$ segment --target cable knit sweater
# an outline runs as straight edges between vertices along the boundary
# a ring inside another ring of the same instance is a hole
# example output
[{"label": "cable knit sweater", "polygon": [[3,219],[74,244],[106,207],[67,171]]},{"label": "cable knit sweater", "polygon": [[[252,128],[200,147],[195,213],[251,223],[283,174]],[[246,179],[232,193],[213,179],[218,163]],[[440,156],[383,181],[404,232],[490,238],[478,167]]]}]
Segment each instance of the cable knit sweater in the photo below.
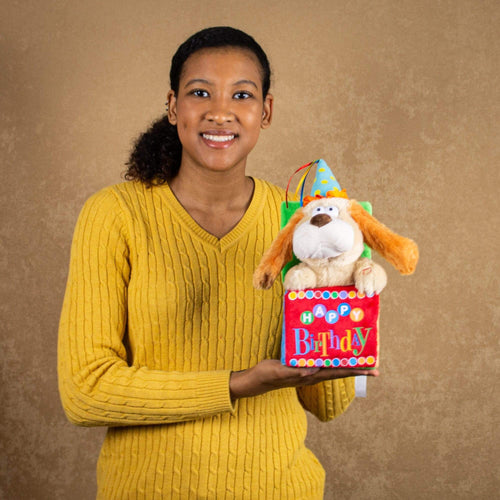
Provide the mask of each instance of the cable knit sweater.
[{"label": "cable knit sweater", "polygon": [[283,198],[283,190],[257,179],[251,205],[238,225],[220,240],[200,228],[175,198],[167,184],[149,189],[134,181],[106,188],[90,198],[80,214],[73,241],[69,276],[60,324],[58,361],[60,394],[65,412],[72,423],[87,426],[103,425],[109,427],[98,462],[98,499],[130,499],[321,499],[323,494],[324,472],[314,455],[304,445],[307,424],[303,407],[326,421],[343,412],[355,395],[353,378],[301,388],[276,390],[263,395],[230,402],[229,383],[230,371],[246,369],[267,358],[279,358],[282,302],[282,287],[277,282],[271,291],[258,291],[252,288],[252,274],[263,252],[267,249],[279,228],[279,204]]}]

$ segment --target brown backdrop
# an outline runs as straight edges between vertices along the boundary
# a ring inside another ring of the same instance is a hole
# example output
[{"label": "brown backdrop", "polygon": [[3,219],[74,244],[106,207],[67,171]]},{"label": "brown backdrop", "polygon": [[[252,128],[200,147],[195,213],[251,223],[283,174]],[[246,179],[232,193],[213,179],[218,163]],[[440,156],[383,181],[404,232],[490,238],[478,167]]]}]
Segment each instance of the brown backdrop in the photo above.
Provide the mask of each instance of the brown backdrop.
[{"label": "brown backdrop", "polygon": [[327,469],[326,498],[414,499],[489,498],[498,494],[499,422],[498,372],[499,280],[498,250],[499,206],[499,48],[500,4],[496,1],[379,1],[178,1],[87,1],[27,0],[3,3],[0,24],[0,143],[2,150],[1,247],[1,432],[0,497],[11,499],[92,499],[95,493],[95,467],[103,429],[80,429],[66,422],[57,395],[56,362],[57,327],[66,277],[72,231],[82,202],[100,187],[119,181],[132,139],[163,111],[170,57],[179,43],[195,30],[210,25],[229,24],[249,31],[268,51],[274,70],[275,119],[251,157],[249,172],[283,186],[293,168],[319,157],[325,158],[351,196],[372,201],[377,215],[394,229],[413,237],[421,246],[421,260],[416,275],[404,279],[389,269],[389,285],[382,297],[382,376],[369,382],[367,399],[357,399],[346,414],[328,425],[311,420],[308,442]]}]

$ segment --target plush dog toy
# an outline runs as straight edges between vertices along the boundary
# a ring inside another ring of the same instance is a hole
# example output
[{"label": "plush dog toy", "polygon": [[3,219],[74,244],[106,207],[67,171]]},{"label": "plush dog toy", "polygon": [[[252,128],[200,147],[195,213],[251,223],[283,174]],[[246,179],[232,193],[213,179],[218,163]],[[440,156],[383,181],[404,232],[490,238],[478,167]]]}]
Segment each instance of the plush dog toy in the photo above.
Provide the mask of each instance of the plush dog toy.
[{"label": "plush dog toy", "polygon": [[[321,287],[353,285],[362,293],[369,295],[380,293],[386,284],[387,278],[384,269],[370,259],[361,257],[365,242],[387,260],[403,275],[413,274],[418,260],[418,247],[413,241],[394,233],[372,216],[357,202],[348,198],[323,160],[316,160],[318,175],[312,190],[313,197],[306,197],[302,208],[298,209],[278,235],[262,259],[254,274],[254,287],[261,289],[270,288],[282,269],[292,259],[292,251],[301,262],[288,271],[284,279],[285,290],[298,290]],[[334,188],[326,191],[324,185]]]}]

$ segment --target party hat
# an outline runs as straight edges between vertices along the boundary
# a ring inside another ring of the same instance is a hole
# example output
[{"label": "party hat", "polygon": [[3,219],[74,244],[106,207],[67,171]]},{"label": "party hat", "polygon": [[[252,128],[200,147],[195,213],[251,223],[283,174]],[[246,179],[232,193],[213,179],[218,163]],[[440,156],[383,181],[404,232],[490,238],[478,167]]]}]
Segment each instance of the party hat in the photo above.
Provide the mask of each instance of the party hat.
[{"label": "party hat", "polygon": [[329,191],[342,191],[339,183],[336,179],[333,173],[327,164],[323,159],[317,160],[316,176],[313,185],[311,189],[311,196],[315,197],[317,196],[326,197]]},{"label": "party hat", "polygon": [[[316,199],[336,197],[349,199],[345,189],[340,189],[340,185],[324,160],[320,159],[308,163],[298,168],[291,176],[286,187],[285,198],[286,207],[288,208],[288,192],[293,176],[300,171],[305,171],[296,188],[295,196],[298,197],[300,192],[300,206],[304,206]],[[312,187],[310,196],[304,196],[304,190],[307,177],[314,166],[316,166],[316,176]]]}]

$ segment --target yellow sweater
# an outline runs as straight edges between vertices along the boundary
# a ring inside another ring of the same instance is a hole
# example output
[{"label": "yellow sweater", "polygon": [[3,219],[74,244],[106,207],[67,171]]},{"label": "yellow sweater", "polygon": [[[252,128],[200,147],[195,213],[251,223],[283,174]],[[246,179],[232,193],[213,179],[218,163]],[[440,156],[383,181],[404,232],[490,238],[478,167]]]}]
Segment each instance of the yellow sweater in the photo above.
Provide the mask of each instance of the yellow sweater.
[{"label": "yellow sweater", "polygon": [[72,247],[70,269],[60,325],[58,361],[60,394],[66,414],[73,423],[86,426],[104,425],[109,427],[98,462],[98,499],[130,499],[321,499],[323,494],[324,472],[316,458],[304,445],[307,424],[303,406],[324,421],[343,412],[355,395],[353,378],[300,389],[283,389],[231,403],[229,391],[230,371],[248,368],[267,358],[279,358],[281,327],[282,287],[277,282],[271,291],[258,291],[252,288],[252,272],[279,229],[279,207],[284,191],[256,178],[253,200],[242,220],[231,232],[219,240],[199,227],[179,203],[167,185],[146,188],[138,182],[124,183],[102,190],[87,201],[79,217]]}]

